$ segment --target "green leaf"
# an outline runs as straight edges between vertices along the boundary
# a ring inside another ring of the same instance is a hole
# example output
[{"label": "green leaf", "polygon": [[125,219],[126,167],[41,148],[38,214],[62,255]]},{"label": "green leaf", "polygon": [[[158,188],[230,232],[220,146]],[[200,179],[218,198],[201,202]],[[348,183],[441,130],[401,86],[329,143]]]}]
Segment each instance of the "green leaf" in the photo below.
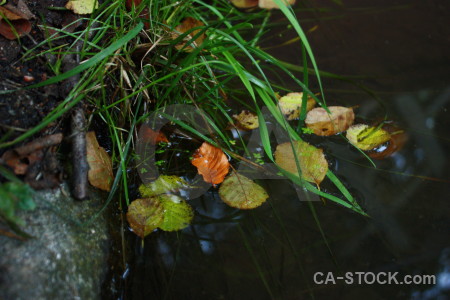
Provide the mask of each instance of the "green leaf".
[{"label": "green leaf", "polygon": [[135,200],[128,206],[127,219],[134,233],[143,238],[152,232],[163,222],[164,216],[164,208],[160,201],[158,197],[153,197],[151,198],[139,199]]},{"label": "green leaf", "polygon": [[163,221],[159,226],[159,228],[165,231],[173,231],[180,230],[188,226],[191,222],[193,218],[194,214],[192,207],[184,200],[180,197],[173,195],[161,195],[158,197],[161,202],[164,209],[164,217]]},{"label": "green leaf", "polygon": [[252,209],[258,207],[264,203],[269,197],[266,191],[259,185],[254,182],[248,178],[235,172],[228,176],[221,185],[219,191],[220,198],[229,206],[241,209]]},{"label": "green leaf", "polygon": [[37,207],[33,199],[33,194],[34,192],[31,187],[26,184],[19,182],[8,182],[0,185],[0,214],[9,221],[10,221],[18,225],[24,225],[23,221],[15,215],[17,210],[33,210]]},{"label": "green leaf", "polygon": [[362,150],[370,150],[390,140],[391,136],[388,132],[378,127],[370,127],[364,124],[358,124],[350,127],[347,131],[346,137],[353,145]]},{"label": "green leaf", "polygon": [[177,176],[161,175],[154,181],[148,184],[142,184],[139,188],[140,193],[144,197],[152,197],[158,195],[176,191],[182,188],[185,188],[189,186],[187,182],[181,178]]}]

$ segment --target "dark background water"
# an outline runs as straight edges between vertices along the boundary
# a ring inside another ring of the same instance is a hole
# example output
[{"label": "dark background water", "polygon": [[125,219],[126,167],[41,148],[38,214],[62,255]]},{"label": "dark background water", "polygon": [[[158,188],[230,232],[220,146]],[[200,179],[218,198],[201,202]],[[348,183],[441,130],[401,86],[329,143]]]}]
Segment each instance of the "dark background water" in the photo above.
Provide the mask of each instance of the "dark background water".
[{"label": "dark background water", "polygon": [[[324,241],[303,194],[298,195],[290,183],[278,180],[264,182],[271,196],[268,203],[253,211],[236,211],[223,204],[214,191],[193,202],[198,212],[194,225],[182,232],[174,233],[159,232],[146,238],[144,250],[136,238],[136,251],[128,280],[127,299],[402,299],[449,299],[450,279],[450,168],[448,156],[450,146],[450,3],[443,1],[344,1],[342,6],[330,1],[309,1],[296,11],[305,31],[318,26],[307,34],[320,69],[342,75],[361,75],[366,77],[356,81],[374,91],[379,101],[351,83],[323,77],[327,104],[358,105],[356,115],[370,121],[387,116],[405,129],[410,138],[403,149],[390,158],[376,162],[377,168],[373,168],[363,156],[341,141],[323,142],[335,172],[371,216],[365,218],[332,203],[313,202],[329,246]],[[440,285],[418,285],[346,284],[342,281],[332,284],[315,284],[312,277],[318,271],[338,276],[350,272],[397,272],[399,281],[405,275],[436,274],[442,281]],[[270,50],[280,58],[295,64],[301,64],[301,48],[294,45]],[[275,35],[266,41],[268,46],[293,38],[295,33],[286,33],[279,37]]]}]

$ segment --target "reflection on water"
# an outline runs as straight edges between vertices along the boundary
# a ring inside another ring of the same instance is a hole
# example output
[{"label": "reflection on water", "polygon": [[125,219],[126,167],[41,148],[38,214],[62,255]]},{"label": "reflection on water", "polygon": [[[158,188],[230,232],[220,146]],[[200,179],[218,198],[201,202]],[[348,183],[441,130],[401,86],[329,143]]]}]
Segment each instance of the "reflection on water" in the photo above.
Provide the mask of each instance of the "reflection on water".
[{"label": "reflection on water", "polygon": [[[437,1],[404,1],[406,6],[399,10],[359,14],[357,9],[338,8],[339,18],[317,21],[320,26],[310,37],[319,67],[336,73],[377,75],[363,83],[380,94],[385,111],[379,103],[356,88],[345,83],[324,79],[325,91],[330,88],[327,98],[348,106],[359,105],[355,112],[360,119],[376,120],[385,116],[397,122],[407,133],[409,138],[403,149],[387,159],[375,161],[377,168],[373,167],[358,151],[337,139],[323,144],[329,159],[334,161],[334,171],[372,218],[364,218],[332,203],[319,201],[305,202],[303,192],[284,180],[263,180],[265,186],[271,196],[268,203],[253,211],[240,211],[228,207],[218,199],[217,191],[212,191],[191,202],[197,214],[193,225],[184,231],[175,233],[159,232],[145,239],[145,248],[137,253],[131,269],[128,294],[129,299],[388,299],[450,299],[450,209],[449,196],[450,166],[448,156],[450,149],[450,81],[448,49],[443,26],[434,28],[432,23],[448,25],[448,19],[444,15],[445,3]],[[313,274],[318,271],[339,274],[347,272],[397,272],[401,275],[437,275],[436,285],[347,285],[342,282],[328,285],[318,285],[313,282]],[[328,245],[324,241],[309,206],[312,202],[315,209]],[[343,1],[345,5],[352,6],[373,5],[372,1]],[[300,52],[291,47],[283,53],[294,61]],[[333,192],[333,188],[324,181],[323,188]],[[416,31],[411,24],[422,24]]]}]

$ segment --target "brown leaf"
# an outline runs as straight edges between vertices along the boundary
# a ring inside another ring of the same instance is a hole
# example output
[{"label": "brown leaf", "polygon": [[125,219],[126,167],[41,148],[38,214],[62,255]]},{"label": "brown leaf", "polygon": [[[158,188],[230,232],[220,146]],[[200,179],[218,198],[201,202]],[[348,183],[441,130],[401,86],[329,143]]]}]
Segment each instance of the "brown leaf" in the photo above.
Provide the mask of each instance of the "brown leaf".
[{"label": "brown leaf", "polygon": [[307,127],[313,130],[314,134],[321,136],[328,136],[336,134],[347,130],[353,123],[355,116],[352,108],[349,108],[337,106],[329,106],[330,115],[323,107],[315,108],[308,112],[305,122]]},{"label": "brown leaf", "polygon": [[164,216],[164,208],[159,199],[159,197],[150,197],[152,198],[138,199],[134,200],[128,207],[128,211],[126,216],[131,228],[135,234],[143,238],[152,232],[163,222]]},{"label": "brown leaf", "polygon": [[[283,169],[298,176],[297,161],[300,167],[302,178],[307,181],[316,183],[318,185],[322,182],[328,170],[328,163],[326,160],[322,149],[319,149],[303,141],[292,141],[292,143],[288,142],[278,145],[275,152],[275,162]],[[294,155],[293,147],[295,151]]]},{"label": "brown leaf", "polygon": [[152,129],[148,126],[144,124],[140,127],[139,135],[143,140],[144,142],[148,142],[153,145],[155,145],[162,142],[166,143],[170,143],[165,135],[165,134],[159,131],[157,132]]},{"label": "brown leaf", "polygon": [[231,3],[238,8],[252,8],[257,6],[259,1],[257,0],[230,0]]},{"label": "brown leaf", "polygon": [[0,34],[6,38],[12,40],[16,39],[23,36],[31,31],[31,24],[28,20],[35,17],[30,11],[26,5],[22,0],[17,1],[17,7],[11,4],[7,4],[3,6],[0,6]]},{"label": "brown leaf", "polygon": [[189,34],[184,37],[184,41],[189,43],[186,47],[186,43],[177,44],[175,47],[179,50],[183,49],[184,51],[191,52],[193,51],[194,47],[197,47],[201,45],[206,37],[204,33],[200,34],[196,39],[192,41],[192,38],[198,34],[202,29],[198,29],[192,30],[193,28],[198,27],[204,26],[204,23],[191,17],[187,17],[175,28],[175,32],[172,32],[172,39],[176,39],[182,34],[189,32]]},{"label": "brown leaf", "polygon": [[206,142],[204,142],[200,148],[196,150],[193,156],[191,163],[198,168],[198,173],[202,175],[205,182],[208,182],[212,184],[220,184],[228,173],[230,165],[228,160],[226,156],[221,149],[213,146]]},{"label": "brown leaf", "polygon": [[[279,7],[275,2],[274,0],[259,0],[259,7],[261,8],[268,9],[272,9],[274,8],[279,9]],[[285,3],[287,6],[295,4],[296,0],[285,0]]]},{"label": "brown leaf", "polygon": [[100,147],[96,138],[95,132],[91,131],[86,134],[87,159],[90,169],[88,173],[88,179],[91,185],[98,188],[106,191],[110,191],[113,180],[113,176],[112,163],[111,159],[103,147]]},{"label": "brown leaf", "polygon": [[259,185],[254,182],[250,179],[246,177],[235,172],[234,172],[229,176],[227,177],[221,185],[219,191],[219,195],[222,200],[229,206],[241,209],[252,209],[258,207],[264,203],[267,199],[269,197],[266,191]]}]

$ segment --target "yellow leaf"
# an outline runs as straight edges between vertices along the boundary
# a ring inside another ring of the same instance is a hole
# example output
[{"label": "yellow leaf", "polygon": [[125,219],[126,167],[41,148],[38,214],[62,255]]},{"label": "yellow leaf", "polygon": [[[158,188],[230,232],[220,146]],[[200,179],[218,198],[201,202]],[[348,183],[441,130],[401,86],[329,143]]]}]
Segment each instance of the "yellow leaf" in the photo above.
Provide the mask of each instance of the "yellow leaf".
[{"label": "yellow leaf", "polygon": [[275,162],[283,169],[295,175],[299,174],[297,166],[297,161],[300,167],[302,178],[307,181],[316,183],[318,185],[322,182],[328,170],[328,163],[326,160],[322,149],[319,149],[302,141],[292,141],[292,143],[288,142],[278,145],[274,154],[275,156]]},{"label": "yellow leaf", "polygon": [[126,216],[131,228],[135,234],[143,238],[152,232],[163,222],[164,216],[164,208],[160,201],[158,197],[151,197],[153,198],[138,199],[134,200],[128,207],[128,211]]},{"label": "yellow leaf", "polygon": [[229,176],[227,177],[221,185],[219,191],[220,198],[229,206],[241,209],[251,209],[255,208],[259,206],[266,201],[269,196],[265,190],[259,185],[254,182],[248,178],[235,172],[234,172]]},{"label": "yellow leaf", "polygon": [[67,9],[72,10],[74,13],[79,14],[91,14],[94,10],[94,9],[98,8],[98,0],[69,0],[65,6]]},{"label": "yellow leaf", "polygon": [[188,183],[184,180],[178,176],[160,175],[156,180],[148,184],[142,184],[139,188],[140,193],[144,197],[150,197],[175,191],[179,189],[188,187]]},{"label": "yellow leaf", "polygon": [[388,132],[380,128],[374,127],[370,127],[364,124],[358,124],[350,127],[347,131],[346,137],[353,145],[362,150],[370,150],[390,140],[392,136]]},{"label": "yellow leaf", "polygon": [[[286,116],[288,120],[294,120],[299,118],[301,108],[302,104],[303,94],[302,92],[297,92],[293,93],[289,93],[283,97],[279,98],[279,105],[282,113]],[[316,102],[313,98],[309,97],[307,99],[307,106],[306,111],[310,111],[314,107]]]},{"label": "yellow leaf", "polygon": [[180,230],[188,226],[191,222],[193,218],[194,214],[192,207],[184,200],[180,197],[173,195],[164,194],[158,197],[164,209],[164,217],[162,223],[158,227],[165,231],[173,231]]},{"label": "yellow leaf", "polygon": [[91,131],[86,134],[87,160],[89,165],[88,180],[93,186],[106,191],[110,191],[113,180],[113,176],[112,163],[111,159],[103,147],[100,147],[96,138],[95,132]]},{"label": "yellow leaf", "polygon": [[336,134],[347,130],[353,123],[355,116],[352,108],[343,107],[337,106],[329,106],[328,108],[330,112],[329,114],[323,107],[315,108],[308,112],[305,122],[307,127],[313,130],[314,134],[321,136],[328,136]]},{"label": "yellow leaf", "polygon": [[250,111],[244,110],[238,115],[233,115],[233,117],[236,121],[236,122],[235,126],[239,129],[244,130],[250,130],[255,129],[259,127],[259,123],[258,116]]}]

